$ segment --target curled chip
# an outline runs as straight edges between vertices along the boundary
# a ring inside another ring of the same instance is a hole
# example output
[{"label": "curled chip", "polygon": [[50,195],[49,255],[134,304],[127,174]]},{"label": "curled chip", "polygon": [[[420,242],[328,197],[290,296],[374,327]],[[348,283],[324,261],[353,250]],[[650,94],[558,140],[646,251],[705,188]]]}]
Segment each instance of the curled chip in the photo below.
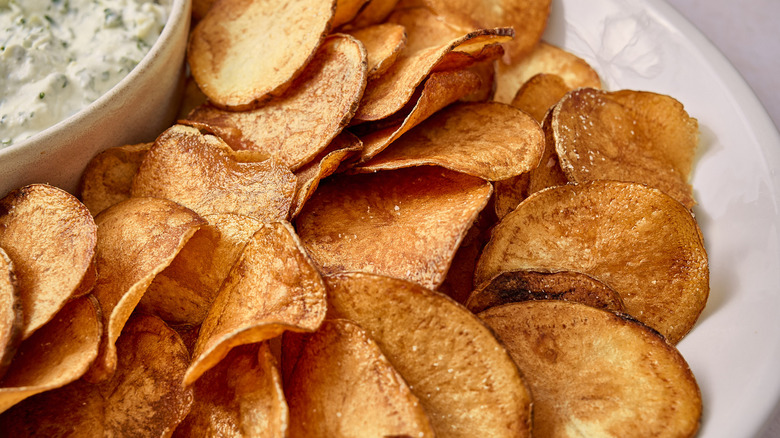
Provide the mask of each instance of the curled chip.
[{"label": "curled chip", "polygon": [[531,52],[540,40],[546,26],[552,1],[548,0],[483,0],[479,1],[469,0],[419,0],[415,2],[428,6],[437,14],[443,16],[445,20],[453,25],[468,28],[511,27],[517,30],[515,39],[505,44],[512,60],[521,59],[526,55]]},{"label": "curled chip", "polygon": [[552,130],[560,165],[568,180],[576,183],[598,179],[638,182],[658,188],[690,208],[695,204],[691,187],[688,182],[699,137],[697,120],[688,115],[680,102],[669,96],[648,92],[626,90],[607,92],[595,89],[585,88],[572,91],[555,106],[552,116]]},{"label": "curled chip", "polygon": [[511,39],[514,33],[511,28],[482,29],[471,32],[460,32],[437,21],[433,15],[421,8],[397,12],[392,18],[394,22],[405,27],[407,34],[407,46],[389,70],[382,75],[369,81],[354,119],[365,121],[370,121],[383,119],[402,109],[412,97],[418,85],[433,71],[437,64],[444,59],[446,54],[452,51],[462,51],[468,53],[479,53],[485,46],[502,43]]},{"label": "curled chip", "polygon": [[307,200],[315,193],[320,181],[337,171],[342,163],[361,151],[363,146],[359,138],[345,130],[332,141],[330,145],[309,163],[296,171],[297,187],[291,210],[290,216],[294,218],[299,214]]},{"label": "curled chip", "polygon": [[92,216],[86,207],[74,197],[61,189],[41,184],[34,184],[13,191],[0,200],[0,245],[13,263],[23,310],[23,327],[22,338],[26,339],[36,330],[52,319],[68,300],[88,293],[95,282],[95,269],[94,264],[97,229]]},{"label": "curled chip", "polygon": [[526,172],[538,166],[544,145],[544,136],[538,123],[525,113],[509,105],[493,102],[480,103],[463,103],[450,106],[438,112],[402,136],[380,154],[361,166],[361,170],[372,171],[427,165],[437,165],[492,181],[506,179]]},{"label": "curled chip", "polygon": [[178,335],[157,318],[149,315],[135,315],[128,322],[117,344],[119,359],[118,368],[112,379],[97,385],[79,380],[59,389],[44,393],[26,400],[0,417],[0,428],[12,436],[73,436],[74,432],[79,436],[170,436],[189,411],[192,403],[192,392],[179,384],[189,359],[187,351]]},{"label": "curled chip", "polygon": [[508,65],[501,62],[497,63],[497,87],[495,100],[506,103],[510,103],[520,87],[533,76],[540,73],[550,73],[560,77],[569,89],[573,89],[585,87],[594,88],[601,88],[601,81],[597,72],[585,61],[579,57],[561,48],[541,41],[528,56],[520,59],[513,59],[512,63]]},{"label": "curled chip", "polygon": [[157,198],[131,198],[105,210],[95,218],[98,227],[97,268],[99,276],[93,292],[101,304],[105,335],[102,339],[100,353],[87,378],[93,382],[104,380],[112,375],[116,367],[117,354],[115,344],[132,312],[155,277],[167,267],[196,231],[205,225],[205,221],[189,209],[168,200]]},{"label": "curled chip", "polygon": [[358,175],[339,175],[322,183],[296,220],[296,228],[307,250],[324,273],[351,271],[369,272],[407,279],[434,289],[443,281],[456,250],[467,231],[490,197],[493,188],[484,180],[433,166],[422,166],[413,168]]},{"label": "curled chip", "polygon": [[107,208],[130,197],[132,182],[135,175],[152,143],[142,143],[111,148],[105,150],[93,157],[82,174],[79,188],[80,198],[91,214],[95,216]]},{"label": "curled chip", "polygon": [[356,39],[346,35],[334,35],[325,39],[311,61],[286,93],[252,110],[242,111],[227,111],[207,103],[193,110],[183,122],[215,133],[235,150],[255,150],[277,158],[286,164],[291,170],[295,170],[307,163],[327,146],[352,118],[366,86],[366,51]]},{"label": "curled chip", "polygon": [[21,343],[13,358],[11,365],[0,381],[0,412],[4,412],[12,406],[29,397],[39,393],[61,387],[80,378],[88,369],[97,356],[102,332],[100,317],[100,306],[91,294],[73,300],[66,304],[54,318]]},{"label": "curled chip", "polygon": [[702,409],[699,388],[687,364],[679,352],[654,331],[630,318],[577,303],[558,301],[533,301],[494,307],[479,315],[497,334],[524,375],[534,396],[533,424],[535,437],[586,436],[642,437],[693,437],[698,429]]},{"label": "curled chip", "polygon": [[445,296],[412,283],[392,278],[360,273],[345,273],[327,277],[329,317],[349,319],[362,327],[378,345],[392,365],[404,379],[427,412],[436,435],[442,437],[504,436],[509,437],[530,436],[531,418],[531,399],[517,368],[506,351],[489,330],[477,317]]},{"label": "curled chip", "polygon": [[244,162],[243,155],[232,150],[216,137],[202,134],[195,128],[177,125],[164,132],[155,142],[155,146],[150,149],[133,182],[132,197],[157,197],[169,199],[191,209],[202,216],[221,213],[234,213],[255,217],[264,221],[282,220],[287,218],[296,186],[295,177],[288,169],[275,159],[258,162],[252,156],[249,162]]},{"label": "curled chip", "polygon": [[492,307],[514,302],[536,300],[549,300],[553,299],[579,302],[593,307],[616,312],[624,312],[624,306],[620,295],[610,287],[588,275],[572,271],[549,272],[527,271],[513,271],[501,273],[472,292],[465,306],[474,313],[478,313]]},{"label": "curled chip", "polygon": [[275,359],[266,343],[237,346],[215,367],[204,374],[193,386],[194,402],[189,415],[179,426],[174,433],[173,437],[219,436],[223,437],[268,436],[287,436],[289,418],[288,409]]},{"label": "curled chip", "polygon": [[709,292],[709,273],[707,257],[698,225],[689,211],[681,204],[660,191],[640,184],[608,181],[593,181],[586,183],[554,187],[531,195],[497,225],[479,260],[475,276],[475,284],[479,285],[503,272],[518,270],[534,270],[553,271],[571,270],[586,273],[614,289],[620,295],[629,314],[663,334],[674,345],[691,329],[705,305]]},{"label": "curled chip", "polygon": [[418,400],[372,339],[358,326],[346,320],[328,320],[323,323],[319,330],[308,338],[289,382],[284,385],[289,400],[291,424],[290,437],[369,436],[391,436],[432,437],[433,433],[427,414]]},{"label": "curled chip", "polygon": [[325,288],[320,275],[309,259],[292,227],[284,222],[264,224],[247,244],[225,280],[201,327],[199,337],[194,349],[193,360],[184,379],[185,386],[191,384],[220,361],[236,346],[268,340],[282,334],[285,330],[302,331],[315,331],[325,317],[326,305]]},{"label": "curled chip", "polygon": [[156,276],[139,303],[139,308],[149,313],[157,315],[168,323],[196,325],[202,322],[218,292],[220,286],[251,236],[262,226],[262,222],[252,217],[232,214],[219,214],[202,217],[209,224],[201,228],[190,238],[168,267]]},{"label": "curled chip", "polygon": [[218,8],[212,8],[193,30],[189,41],[187,58],[194,78],[205,95],[217,106],[234,109],[246,109],[273,96],[281,95],[306,66],[329,31],[336,7],[336,1],[289,0],[282,2],[271,0],[221,0]]},{"label": "curled chip", "polygon": [[361,155],[361,161],[367,161],[382,151],[406,132],[441,109],[463,97],[478,90],[480,83],[480,77],[466,69],[432,73],[419,88],[419,97],[409,100],[415,105],[409,110],[402,109],[390,118],[376,122],[358,126],[355,131],[363,132],[361,139],[364,145]]},{"label": "curled chip", "polygon": [[12,262],[3,249],[0,247],[0,379],[2,377],[10,363],[16,351],[18,344],[21,340],[23,318],[21,304],[18,294],[17,284]]},{"label": "curled chip", "polygon": [[381,75],[393,64],[406,45],[406,35],[404,27],[398,24],[390,23],[383,23],[348,32],[348,33],[361,42],[365,46],[367,54],[367,77],[370,79]]}]

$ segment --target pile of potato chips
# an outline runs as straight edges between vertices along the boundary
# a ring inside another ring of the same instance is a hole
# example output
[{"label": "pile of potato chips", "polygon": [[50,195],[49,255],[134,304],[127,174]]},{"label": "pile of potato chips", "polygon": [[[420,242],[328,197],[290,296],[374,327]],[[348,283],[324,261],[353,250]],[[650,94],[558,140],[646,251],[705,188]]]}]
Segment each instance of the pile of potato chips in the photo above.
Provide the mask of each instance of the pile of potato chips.
[{"label": "pile of potato chips", "polygon": [[698,429],[702,408],[701,391],[675,345],[692,329],[708,298],[709,269],[702,234],[690,210],[695,202],[689,181],[699,126],[674,98],[645,91],[602,91],[598,74],[582,59],[540,40],[550,12],[550,0],[216,0],[195,1],[188,57],[191,74],[179,121],[151,143],[123,146],[101,152],[85,169],[78,197],[42,183],[21,188],[0,199],[0,428],[8,436],[115,435],[148,436],[538,436],[693,436]]}]

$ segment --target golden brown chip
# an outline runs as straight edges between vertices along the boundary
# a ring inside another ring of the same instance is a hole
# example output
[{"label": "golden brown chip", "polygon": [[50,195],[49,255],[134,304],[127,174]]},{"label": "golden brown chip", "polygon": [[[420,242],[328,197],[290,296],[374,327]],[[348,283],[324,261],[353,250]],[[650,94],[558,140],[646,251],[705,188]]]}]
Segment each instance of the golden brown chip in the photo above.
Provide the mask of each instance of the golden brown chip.
[{"label": "golden brown chip", "polygon": [[357,29],[380,23],[391,13],[398,2],[398,0],[370,0],[352,21],[344,26],[344,28]]},{"label": "golden brown chip", "polygon": [[0,379],[10,364],[18,345],[21,340],[23,319],[21,303],[19,296],[17,283],[13,268],[13,264],[10,259],[2,248],[0,248]]},{"label": "golden brown chip", "polygon": [[130,198],[103,211],[95,220],[98,226],[97,265],[99,276],[93,292],[99,301],[102,309],[105,334],[102,340],[100,354],[87,377],[92,382],[101,381],[111,376],[116,367],[117,354],[115,344],[130,315],[157,274],[167,267],[196,231],[205,225],[205,221],[192,211],[173,202],[158,198]]},{"label": "golden brown chip", "polygon": [[308,339],[289,382],[284,386],[289,401],[291,424],[290,437],[379,436],[433,437],[433,433],[428,417],[417,397],[413,395],[406,383],[382,353],[376,343],[358,326],[346,320],[330,320],[324,322],[320,329]]},{"label": "golden brown chip", "polygon": [[337,0],[335,14],[332,23],[332,28],[335,28],[351,21],[370,0]]},{"label": "golden brown chip", "polygon": [[194,21],[198,21],[202,19],[208,12],[216,0],[192,0],[192,14]]},{"label": "golden brown chip", "polygon": [[497,216],[501,218],[516,208],[521,201],[531,194],[546,188],[565,184],[569,182],[560,166],[555,146],[551,123],[552,117],[552,111],[548,111],[541,125],[545,140],[542,154],[539,165],[526,174],[494,183],[495,195],[495,204]]},{"label": "golden brown chip", "polygon": [[407,46],[389,70],[382,75],[369,81],[357,112],[354,119],[366,121],[379,120],[387,117],[398,111],[410,100],[419,84],[433,71],[435,66],[450,51],[461,51],[467,53],[478,53],[485,46],[509,41],[515,32],[509,28],[481,29],[467,33],[443,26],[431,13],[421,8],[402,11],[392,16],[392,21],[405,27],[407,34]]},{"label": "golden brown chip", "polygon": [[107,208],[130,197],[132,181],[147,152],[151,147],[153,143],[144,143],[110,148],[92,158],[82,174],[79,188],[80,198],[91,214],[95,216]]},{"label": "golden brown chip", "polygon": [[550,13],[551,0],[485,0],[481,1],[467,0],[419,0],[415,2],[428,6],[437,14],[443,16],[450,24],[468,28],[513,27],[516,31],[515,39],[505,44],[511,59],[520,59],[533,50],[540,40],[546,26],[548,17]]},{"label": "golden brown chip", "polygon": [[554,187],[531,195],[497,225],[480,259],[475,277],[475,284],[481,284],[502,272],[517,270],[576,271],[588,274],[608,285],[620,294],[628,313],[663,334],[672,344],[676,344],[692,327],[705,305],[709,291],[709,274],[707,257],[698,225],[689,211],[681,204],[662,192],[640,184],[608,181],[593,181],[586,183]]},{"label": "golden brown chip", "polygon": [[137,306],[149,313],[157,315],[168,323],[196,325],[202,322],[218,292],[220,286],[248,240],[262,226],[262,222],[252,217],[232,214],[218,214],[203,217],[209,224],[201,228],[190,238],[168,267],[156,276]]},{"label": "golden brown chip", "polygon": [[0,417],[0,429],[9,432],[11,436],[170,436],[176,426],[188,414],[192,401],[192,392],[181,387],[180,382],[189,358],[187,351],[178,335],[156,317],[135,315],[130,319],[117,344],[119,356],[119,365],[116,373],[111,380],[95,385],[79,380],[61,388],[29,398]]},{"label": "golden brown chip", "polygon": [[654,331],[630,318],[577,303],[558,301],[536,301],[510,304],[489,309],[478,315],[490,326],[505,345],[525,377],[534,396],[534,437],[592,436],[635,437],[693,437],[698,429],[702,408],[699,388],[687,364],[679,352]]},{"label": "golden brown chip", "polygon": [[363,146],[359,138],[347,131],[344,131],[332,141],[330,145],[309,163],[296,171],[297,185],[296,193],[291,210],[291,217],[295,217],[299,214],[307,200],[313,195],[321,180],[334,173],[338,170],[341,164],[362,150]]},{"label": "golden brown chip", "polygon": [[324,41],[309,64],[287,92],[255,109],[246,111],[226,111],[207,103],[197,108],[189,114],[184,123],[213,132],[235,150],[256,150],[278,158],[292,170],[296,170],[322,151],[353,117],[366,85],[366,51],[356,39],[346,35],[332,35]]},{"label": "golden brown chip", "polygon": [[527,57],[514,59],[510,65],[502,62],[497,62],[497,87],[495,100],[506,103],[511,102],[521,85],[538,73],[551,73],[561,77],[568,88],[573,89],[584,87],[601,88],[601,81],[598,74],[587,62],[575,55],[563,49],[545,42],[540,42]]},{"label": "golden brown chip", "polygon": [[403,109],[396,114],[403,119],[396,122],[394,115],[391,122],[383,121],[376,122],[380,126],[372,127],[371,123],[357,127],[362,131],[366,131],[361,137],[364,146],[361,155],[361,161],[367,161],[382,151],[406,132],[441,109],[463,97],[476,91],[480,85],[480,78],[475,74],[466,70],[455,70],[453,71],[432,73],[420,87],[419,97],[409,100],[415,104],[408,112]]},{"label": "golden brown chip", "polygon": [[202,216],[221,213],[232,213],[250,216],[266,221],[287,219],[296,185],[295,177],[288,169],[275,159],[270,159],[260,162],[243,162],[240,153],[234,152],[215,137],[201,134],[197,129],[180,125],[167,129],[156,141],[155,145],[148,153],[133,182],[132,197],[158,197],[172,200],[193,210]]},{"label": "golden brown chip", "polygon": [[557,153],[561,166],[569,181],[576,182],[604,179],[644,183],[660,189],[690,208],[695,204],[691,187],[688,183],[699,134],[697,120],[688,115],[680,102],[669,96],[648,92],[625,90],[609,92],[593,89],[579,89],[570,93],[555,106],[552,117],[552,129]]},{"label": "golden brown chip", "polygon": [[100,306],[91,294],[72,300],[66,304],[55,317],[21,343],[8,370],[0,381],[0,412],[4,412],[17,403],[35,394],[61,387],[81,377],[88,369],[97,356],[102,332],[100,317]]},{"label": "golden brown chip", "polygon": [[518,371],[507,352],[477,317],[442,294],[428,290],[415,284],[392,278],[360,273],[345,273],[327,277],[329,316],[348,319],[360,325],[378,345],[392,365],[402,376],[427,412],[437,437],[530,436],[531,418],[531,399]]},{"label": "golden brown chip", "polygon": [[267,340],[277,336],[286,330],[301,331],[315,331],[324,319],[326,308],[325,289],[319,274],[307,255],[293,229],[288,223],[278,222],[263,225],[253,236],[232,268],[202,325],[191,364],[184,379],[185,386],[191,384],[225,357],[233,347]]},{"label": "golden brown chip", "polygon": [[232,437],[276,437],[287,436],[289,416],[277,365],[266,343],[237,346],[214,368],[205,373],[193,386],[194,396],[194,403],[189,415],[175,431],[173,437],[205,437],[209,436]]},{"label": "golden brown chip", "polygon": [[293,79],[300,74],[330,30],[336,7],[336,1],[284,0],[220,0],[220,7],[211,9],[192,31],[188,47],[188,61],[194,78],[203,92],[215,105],[225,108],[246,109],[273,96],[281,95],[291,84]]},{"label": "golden brown chip", "polygon": [[13,191],[0,200],[0,245],[13,263],[23,310],[23,340],[48,321],[71,299],[89,292],[95,280],[94,262],[97,231],[93,218],[86,207],[73,196],[62,190],[48,185],[34,184]]},{"label": "golden brown chip", "polygon": [[404,27],[398,24],[390,23],[383,23],[348,32],[346,32],[361,42],[365,47],[367,54],[367,75],[368,79],[381,75],[393,64],[406,45],[406,35]]},{"label": "golden brown chip", "polygon": [[493,188],[484,180],[432,166],[347,176],[340,175],[322,183],[296,220],[296,228],[306,248],[324,273],[351,271],[371,272],[410,280],[434,289],[443,281],[456,250],[467,231],[490,197]]},{"label": "golden brown chip", "polygon": [[541,124],[548,110],[562,98],[571,90],[565,83],[561,77],[554,74],[544,73],[540,73],[533,76],[522,85],[513,99],[511,105],[522,110],[532,116],[535,120]]},{"label": "golden brown chip", "polygon": [[493,102],[479,103],[460,103],[441,110],[402,136],[381,153],[360,167],[364,171],[373,171],[425,165],[436,165],[492,181],[505,179],[529,171],[538,165],[544,145],[544,136],[538,123],[525,113],[509,105]]},{"label": "golden brown chip", "polygon": [[554,299],[577,302],[605,310],[616,312],[624,312],[624,306],[620,295],[610,287],[588,275],[572,271],[549,272],[529,271],[512,271],[499,274],[475,290],[469,297],[466,307],[474,313],[479,313],[491,307],[514,302],[534,300],[550,300]]},{"label": "golden brown chip", "polygon": [[180,119],[184,119],[193,110],[197,107],[207,102],[207,98],[200,89],[194,79],[189,75],[185,80],[184,94],[182,96],[177,118]]}]

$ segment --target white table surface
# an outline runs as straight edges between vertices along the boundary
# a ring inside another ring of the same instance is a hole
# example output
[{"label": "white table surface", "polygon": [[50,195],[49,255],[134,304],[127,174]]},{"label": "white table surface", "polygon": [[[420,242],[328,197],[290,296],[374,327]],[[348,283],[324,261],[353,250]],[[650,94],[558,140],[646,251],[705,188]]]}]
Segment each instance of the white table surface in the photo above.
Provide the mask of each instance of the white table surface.
[{"label": "white table surface", "polygon": [[[780,0],[666,0],[702,32],[729,60],[740,73],[762,103],[776,126],[780,128]],[[763,432],[756,438],[780,438],[780,406]]]},{"label": "white table surface", "polygon": [[776,126],[780,126],[780,0],[666,0],[692,23],[724,54],[740,73],[753,90],[766,109]]}]

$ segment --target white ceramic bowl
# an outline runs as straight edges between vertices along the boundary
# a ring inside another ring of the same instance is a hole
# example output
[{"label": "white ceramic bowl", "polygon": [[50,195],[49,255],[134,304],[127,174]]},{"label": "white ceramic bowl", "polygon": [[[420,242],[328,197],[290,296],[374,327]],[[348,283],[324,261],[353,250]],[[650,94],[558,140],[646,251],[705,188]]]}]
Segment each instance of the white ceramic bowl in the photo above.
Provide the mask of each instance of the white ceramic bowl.
[{"label": "white ceramic bowl", "polygon": [[113,88],[83,110],[26,140],[0,150],[0,198],[12,190],[31,183],[49,183],[75,194],[81,173],[90,159],[105,148],[154,140],[158,134],[173,123],[178,108],[183,85],[186,46],[190,21],[191,0],[172,0],[171,10],[166,24],[160,36],[147,54],[135,68]]}]

